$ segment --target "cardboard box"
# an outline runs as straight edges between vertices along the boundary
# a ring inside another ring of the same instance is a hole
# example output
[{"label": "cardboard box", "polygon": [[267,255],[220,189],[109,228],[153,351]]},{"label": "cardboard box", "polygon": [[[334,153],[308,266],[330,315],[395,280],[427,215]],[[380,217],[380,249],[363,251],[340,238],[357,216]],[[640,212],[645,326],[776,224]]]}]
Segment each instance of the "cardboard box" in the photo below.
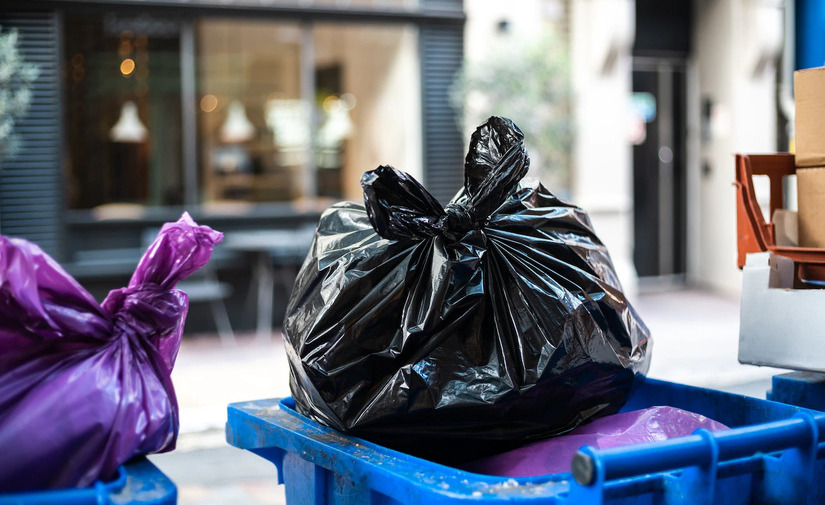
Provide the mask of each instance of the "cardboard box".
[{"label": "cardboard box", "polygon": [[825,67],[794,71],[795,123],[796,167],[825,167]]},{"label": "cardboard box", "polygon": [[772,222],[774,226],[774,241],[776,246],[783,247],[799,247],[798,216],[797,212],[784,209],[776,209],[773,216]]},{"label": "cardboard box", "polygon": [[825,249],[825,167],[817,167],[815,168],[797,168],[798,214],[798,231],[799,245],[803,247],[811,247]]},{"label": "cardboard box", "polygon": [[795,142],[796,146],[795,161],[797,169],[799,245],[803,247],[825,248],[825,67],[811,68],[794,72],[795,116]]}]

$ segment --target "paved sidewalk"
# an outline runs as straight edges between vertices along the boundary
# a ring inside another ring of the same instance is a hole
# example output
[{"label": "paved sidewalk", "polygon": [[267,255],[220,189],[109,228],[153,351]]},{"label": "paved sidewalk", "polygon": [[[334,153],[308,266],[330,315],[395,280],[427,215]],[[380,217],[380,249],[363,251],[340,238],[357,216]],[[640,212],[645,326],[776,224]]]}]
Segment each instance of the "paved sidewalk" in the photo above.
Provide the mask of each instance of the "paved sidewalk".
[{"label": "paved sidewalk", "polygon": [[739,300],[699,290],[681,290],[641,295],[634,305],[653,335],[654,345],[649,376],[676,382],[750,395],[764,398],[772,376],[785,370],[739,364],[738,359]]},{"label": "paved sidewalk", "polygon": [[[277,486],[275,466],[254,455],[228,446],[223,438],[227,403],[255,399],[288,396],[288,368],[280,335],[275,333],[271,341],[263,342],[250,335],[240,335],[237,347],[222,347],[216,336],[198,336],[185,338],[173,376],[181,411],[181,432],[177,451],[150,458],[178,484],[180,505],[232,505],[237,504],[264,505],[285,503],[282,486]],[[696,289],[641,294],[633,304],[653,333],[654,347],[650,376],[678,382],[763,397],[770,384],[770,377],[781,370],[739,364],[737,360],[739,316],[739,301]]]},{"label": "paved sidewalk", "polygon": [[280,333],[275,333],[270,341],[260,341],[252,334],[237,334],[238,345],[233,347],[222,346],[216,335],[187,336],[184,341],[172,376],[180,406],[181,428],[177,449],[170,453],[150,456],[151,460],[178,485],[179,505],[272,505],[285,503],[283,486],[276,485],[276,468],[270,463],[249,452],[237,449],[226,444],[224,432],[227,404],[235,402],[265,398],[289,396],[288,367]]}]

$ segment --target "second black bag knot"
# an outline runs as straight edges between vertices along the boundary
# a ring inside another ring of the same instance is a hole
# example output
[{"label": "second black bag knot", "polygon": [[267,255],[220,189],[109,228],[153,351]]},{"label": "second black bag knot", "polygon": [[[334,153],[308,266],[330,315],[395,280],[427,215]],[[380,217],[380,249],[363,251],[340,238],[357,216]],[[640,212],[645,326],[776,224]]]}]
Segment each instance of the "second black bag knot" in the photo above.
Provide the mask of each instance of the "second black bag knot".
[{"label": "second black bag knot", "polygon": [[443,234],[447,238],[453,241],[457,241],[468,232],[478,227],[470,211],[465,205],[458,203],[450,203],[444,208],[445,214],[439,224]]},{"label": "second black bag knot", "polygon": [[421,184],[408,174],[386,165],[365,173],[360,182],[364,190],[364,204],[371,223],[377,234],[388,240],[421,240],[441,235],[452,243],[460,241],[468,232],[482,227],[515,190],[529,168],[529,157],[523,142],[523,134],[511,120],[499,117],[491,117],[487,122],[479,127],[472,137],[468,154],[465,160],[465,174],[464,189],[446,208],[442,208],[437,200]]}]

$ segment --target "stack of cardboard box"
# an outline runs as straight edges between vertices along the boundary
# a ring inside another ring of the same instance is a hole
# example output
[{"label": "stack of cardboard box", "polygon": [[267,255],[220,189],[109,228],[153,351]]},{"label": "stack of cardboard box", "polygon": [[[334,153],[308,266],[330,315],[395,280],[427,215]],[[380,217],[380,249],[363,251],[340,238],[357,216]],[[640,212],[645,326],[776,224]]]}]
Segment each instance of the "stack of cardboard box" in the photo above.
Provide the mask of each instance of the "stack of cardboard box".
[{"label": "stack of cardboard box", "polygon": [[799,245],[803,247],[825,248],[825,67],[820,67],[794,72],[794,89],[796,109],[795,120],[796,155],[795,159],[798,191],[798,223]]},{"label": "stack of cardboard box", "polygon": [[[739,339],[739,361],[743,363],[825,373],[825,349],[822,330],[825,326],[825,289],[799,289],[798,276],[802,274],[792,257],[767,251],[748,254],[743,270]],[[798,220],[793,212],[778,209],[772,218],[775,226],[775,245],[781,247],[798,246],[825,250],[825,67],[796,71],[794,76],[796,111],[796,144],[795,161],[797,178]],[[806,288],[819,287],[816,282],[823,280],[816,274],[806,279]],[[800,251],[808,255],[804,265],[821,267],[811,260],[810,251]],[[798,227],[798,240],[791,232],[795,223]],[[808,270],[806,274],[817,272]]]}]

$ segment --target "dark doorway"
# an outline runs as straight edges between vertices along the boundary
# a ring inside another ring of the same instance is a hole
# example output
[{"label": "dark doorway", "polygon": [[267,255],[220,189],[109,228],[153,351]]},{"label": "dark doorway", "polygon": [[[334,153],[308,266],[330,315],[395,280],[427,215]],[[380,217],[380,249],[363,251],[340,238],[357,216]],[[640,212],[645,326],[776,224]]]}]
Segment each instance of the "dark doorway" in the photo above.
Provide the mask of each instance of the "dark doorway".
[{"label": "dark doorway", "polygon": [[632,133],[634,168],[634,263],[640,277],[683,281],[686,270],[687,203],[686,150],[687,115],[687,63],[691,48],[692,20],[692,2],[688,0],[636,0],[636,35],[633,51],[633,98],[635,121]]},{"label": "dark doorway", "polygon": [[638,57],[634,59],[633,78],[633,99],[636,125],[633,136],[634,184],[634,263],[640,277],[682,276],[686,270],[686,164],[685,160],[686,136],[686,67],[683,60],[651,57]]}]

